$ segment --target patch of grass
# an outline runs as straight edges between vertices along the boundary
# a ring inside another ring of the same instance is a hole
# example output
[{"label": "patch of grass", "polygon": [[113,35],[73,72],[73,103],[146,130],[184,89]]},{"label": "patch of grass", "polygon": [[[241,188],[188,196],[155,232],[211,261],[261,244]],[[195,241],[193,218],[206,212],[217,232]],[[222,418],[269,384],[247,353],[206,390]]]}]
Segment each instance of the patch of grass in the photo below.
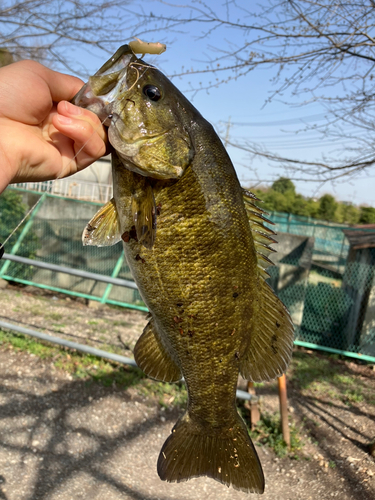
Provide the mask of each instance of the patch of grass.
[{"label": "patch of grass", "polygon": [[187,401],[187,390],[185,385],[183,382],[175,383],[171,383],[159,382],[148,379],[142,380],[141,389],[141,393],[146,396],[152,396],[157,398],[158,402],[162,407],[166,407],[175,406],[180,407],[186,405]]},{"label": "patch of grass", "polygon": [[[88,383],[96,382],[106,387],[115,386],[122,389],[137,386],[140,394],[157,399],[160,405],[167,407],[184,405],[187,400],[187,391],[184,383],[173,384],[158,382],[148,379],[140,369],[124,365],[119,365],[101,358],[73,351],[62,349],[53,345],[35,340],[26,336],[11,333],[0,330],[0,345],[19,351],[25,351],[35,355],[42,359],[51,359],[56,367],[67,372],[77,379],[87,379]],[[108,346],[104,346],[105,350],[113,352],[122,352],[121,348],[115,348]]]},{"label": "patch of grass", "polygon": [[89,325],[98,325],[99,322],[96,320],[88,320],[87,323]]},{"label": "patch of grass", "polygon": [[361,388],[358,388],[354,389],[349,389],[345,391],[343,397],[344,401],[351,403],[358,403],[363,401],[364,400],[364,396],[361,390]]},{"label": "patch of grass", "polygon": [[51,348],[43,343],[37,342],[32,339],[19,335],[5,332],[0,329],[0,345],[4,345],[15,349],[16,350],[26,351],[39,357],[43,359],[51,357],[56,353],[51,354]]},{"label": "patch of grass", "polygon": [[116,326],[129,327],[133,326],[133,324],[126,321],[119,320],[115,320],[111,322],[112,326]]},{"label": "patch of grass", "polygon": [[63,315],[59,313],[50,313],[45,316],[46,319],[51,319],[53,321],[58,321],[62,319],[63,317]]},{"label": "patch of grass", "polygon": [[289,451],[282,435],[280,416],[277,414],[272,414],[264,412],[266,413],[262,413],[261,418],[254,431],[249,431],[250,435],[255,442],[260,445],[266,445],[272,448],[275,452],[277,456],[282,457],[289,455],[294,458],[298,458],[298,452],[303,446],[302,440],[294,423],[292,422],[290,426],[290,435],[291,445]]},{"label": "patch of grass", "polygon": [[41,309],[37,306],[32,306],[29,310],[30,313],[36,316],[42,316],[44,315],[42,309]]},{"label": "patch of grass", "polygon": [[89,378],[106,386],[113,385],[113,383],[125,388],[135,384],[144,377],[143,373],[138,369],[130,367],[117,365],[101,358],[72,351],[68,351],[21,335],[5,332],[0,329],[0,344],[18,351],[25,351],[35,355],[42,359],[52,359],[56,367],[62,369],[70,374],[75,378]]},{"label": "patch of grass", "polygon": [[375,401],[373,397],[373,392],[370,386],[362,379],[354,373],[352,374],[348,368],[342,363],[333,362],[333,357],[307,353],[302,351],[297,351],[293,355],[289,379],[298,385],[304,394],[310,393],[314,393],[319,396],[327,396],[333,400],[339,400],[347,404],[353,404],[363,402],[374,405]]},{"label": "patch of grass", "polygon": [[66,324],[52,324],[52,326],[56,329],[61,329],[66,327]]}]

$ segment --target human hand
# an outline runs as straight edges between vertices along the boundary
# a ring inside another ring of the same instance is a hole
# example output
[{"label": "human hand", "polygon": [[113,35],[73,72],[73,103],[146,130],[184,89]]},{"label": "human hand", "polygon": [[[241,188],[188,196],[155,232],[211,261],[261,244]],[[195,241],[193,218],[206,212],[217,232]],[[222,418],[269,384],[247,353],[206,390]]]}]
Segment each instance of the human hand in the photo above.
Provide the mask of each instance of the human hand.
[{"label": "human hand", "polygon": [[34,61],[21,61],[0,69],[0,193],[10,183],[50,180],[69,176],[86,167],[106,153],[106,133],[98,117],[89,111],[75,106],[69,102],[82,86],[83,82],[75,77],[53,71]]}]

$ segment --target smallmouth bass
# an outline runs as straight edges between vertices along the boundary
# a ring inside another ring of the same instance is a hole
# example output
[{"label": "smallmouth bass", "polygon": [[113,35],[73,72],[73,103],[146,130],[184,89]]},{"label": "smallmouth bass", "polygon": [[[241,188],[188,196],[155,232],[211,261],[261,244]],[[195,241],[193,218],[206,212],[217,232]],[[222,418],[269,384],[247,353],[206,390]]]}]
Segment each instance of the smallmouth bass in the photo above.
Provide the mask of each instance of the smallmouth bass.
[{"label": "smallmouth bass", "polygon": [[224,484],[249,493],[263,493],[264,478],[260,462],[245,425],[237,411],[235,394],[239,372],[246,380],[265,381],[280,376],[287,368],[293,345],[293,326],[287,310],[265,281],[273,232],[264,225],[264,213],[256,204],[255,196],[241,188],[229,156],[213,128],[167,78],[154,67],[137,58],[129,46],[125,45],[89,80],[72,102],[94,112],[106,123],[112,151],[114,198],[97,213],[87,226],[83,235],[84,244],[102,246],[123,241],[126,258],[141,295],[151,314],[151,318],[135,347],[135,360],[147,375],[157,380],[172,382],[185,378],[188,391],[187,412],[179,419],[162,448],[157,465],[160,479],[177,482],[200,476],[208,476]]}]

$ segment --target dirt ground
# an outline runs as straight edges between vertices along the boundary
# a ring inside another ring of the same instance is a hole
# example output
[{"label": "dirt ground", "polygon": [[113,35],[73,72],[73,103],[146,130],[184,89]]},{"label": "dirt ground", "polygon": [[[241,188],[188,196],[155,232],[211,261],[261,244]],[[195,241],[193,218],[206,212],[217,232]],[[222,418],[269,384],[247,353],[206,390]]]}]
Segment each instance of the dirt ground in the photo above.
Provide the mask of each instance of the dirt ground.
[{"label": "dirt ground", "polygon": [[[248,496],[206,478],[198,478],[185,483],[169,484],[161,481],[155,471],[158,454],[181,410],[164,408],[155,399],[143,395],[136,386],[123,389],[113,386],[109,387],[75,378],[52,362],[4,344],[0,348],[0,500],[104,500],[240,499]],[[291,379],[289,386],[289,405],[292,419],[299,426],[304,445],[297,458],[278,458],[268,446],[256,446],[266,476],[266,492],[258,498],[266,500],[325,500],[337,497],[341,500],[373,500],[375,496],[375,462],[369,453],[369,445],[375,438],[375,406],[365,401],[356,401],[349,405],[339,399],[331,399],[329,392],[304,391]],[[75,300],[14,287],[0,289],[0,319],[40,330],[104,349],[106,345],[115,346],[128,357],[145,323],[145,314],[107,307],[97,308]],[[375,393],[375,372],[372,368],[347,361],[333,360],[346,373]],[[278,403],[275,384],[266,384],[257,391],[262,397],[262,411],[276,411]]]}]

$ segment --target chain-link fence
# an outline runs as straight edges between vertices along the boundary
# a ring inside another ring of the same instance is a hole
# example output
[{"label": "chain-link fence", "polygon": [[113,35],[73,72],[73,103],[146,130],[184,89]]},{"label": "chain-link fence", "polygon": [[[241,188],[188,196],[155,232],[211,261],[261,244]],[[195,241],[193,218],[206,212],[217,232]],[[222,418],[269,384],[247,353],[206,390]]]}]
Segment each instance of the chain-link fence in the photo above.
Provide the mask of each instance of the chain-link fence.
[{"label": "chain-link fence", "polygon": [[[296,343],[303,345],[346,354],[375,362],[375,289],[374,276],[375,248],[371,247],[371,231],[367,231],[366,247],[361,248],[353,246],[345,234],[349,226],[340,226],[286,214],[272,213],[271,218],[276,224],[278,244],[273,259],[276,265],[270,268],[270,283],[290,311],[296,328]],[[81,240],[82,230],[98,209],[99,203],[57,197],[45,192],[42,200],[25,223],[12,238],[6,247],[6,252],[31,258],[48,263],[128,280],[132,279],[120,244],[110,247],[83,247]],[[45,269],[7,260],[1,261],[0,278],[11,280],[106,303],[145,309],[137,290]],[[7,190],[15,196],[14,203],[24,203],[24,213],[42,194],[12,188]],[[20,218],[18,212],[15,220],[0,209],[0,242],[9,234]]]}]

